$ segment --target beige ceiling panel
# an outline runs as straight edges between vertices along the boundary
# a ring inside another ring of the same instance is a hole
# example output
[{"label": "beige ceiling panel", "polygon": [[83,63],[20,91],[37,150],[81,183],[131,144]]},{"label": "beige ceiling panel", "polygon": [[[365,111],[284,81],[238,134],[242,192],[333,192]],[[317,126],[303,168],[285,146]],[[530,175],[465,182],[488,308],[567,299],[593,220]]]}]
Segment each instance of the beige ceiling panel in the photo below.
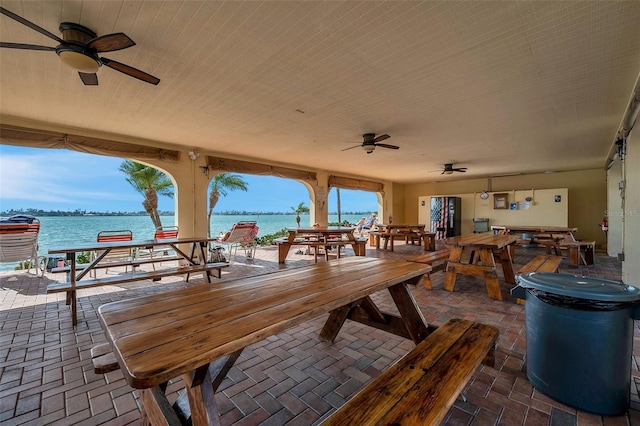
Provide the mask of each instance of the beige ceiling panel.
[{"label": "beige ceiling panel", "polygon": [[[245,155],[271,162],[307,165],[348,175],[407,182],[433,179],[431,171],[452,160],[469,169],[465,177],[500,171],[540,172],[545,170],[602,167],[640,71],[640,2],[375,2],[97,1],[0,1],[0,5],[57,34],[60,21],[78,22],[102,34],[125,32],[138,44],[131,48],[101,55],[136,67],[162,79],[158,86],[148,85],[104,66],[98,71],[99,87],[84,87],[76,73],[62,65],[54,53],[7,49],[0,50],[0,116],[55,125],[189,146],[233,156]],[[0,40],[54,46],[56,42],[8,18],[0,16]],[[379,149],[369,156],[359,149],[341,150],[359,142],[365,132],[388,133],[400,151]]]}]

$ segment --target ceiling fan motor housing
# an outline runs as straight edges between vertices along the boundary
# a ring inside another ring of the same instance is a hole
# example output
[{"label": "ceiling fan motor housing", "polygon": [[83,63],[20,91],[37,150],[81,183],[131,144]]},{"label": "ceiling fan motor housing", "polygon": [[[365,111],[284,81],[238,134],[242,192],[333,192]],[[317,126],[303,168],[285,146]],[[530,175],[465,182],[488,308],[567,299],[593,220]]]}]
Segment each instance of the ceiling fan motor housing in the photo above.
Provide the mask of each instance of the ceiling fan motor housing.
[{"label": "ceiling fan motor housing", "polygon": [[96,52],[92,49],[85,47],[86,43],[95,38],[96,34],[89,29],[81,25],[67,22],[60,23],[59,29],[63,36],[64,43],[56,47],[56,53],[64,64],[78,71],[85,73],[96,73],[101,65],[101,63]]}]

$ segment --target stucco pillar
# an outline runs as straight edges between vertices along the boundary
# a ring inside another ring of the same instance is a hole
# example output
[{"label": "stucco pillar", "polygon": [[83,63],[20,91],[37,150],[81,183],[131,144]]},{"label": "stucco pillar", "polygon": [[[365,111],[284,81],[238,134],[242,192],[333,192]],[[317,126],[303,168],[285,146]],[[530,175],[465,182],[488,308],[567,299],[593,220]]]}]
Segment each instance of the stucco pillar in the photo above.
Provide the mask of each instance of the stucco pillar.
[{"label": "stucco pillar", "polygon": [[174,199],[175,223],[179,228],[179,236],[183,237],[206,236],[208,231],[207,220],[208,187],[209,178],[203,171],[200,166],[205,164],[199,157],[192,161],[187,152],[183,152],[179,163],[170,163],[158,162],[150,165],[163,171],[170,177],[174,184]]}]

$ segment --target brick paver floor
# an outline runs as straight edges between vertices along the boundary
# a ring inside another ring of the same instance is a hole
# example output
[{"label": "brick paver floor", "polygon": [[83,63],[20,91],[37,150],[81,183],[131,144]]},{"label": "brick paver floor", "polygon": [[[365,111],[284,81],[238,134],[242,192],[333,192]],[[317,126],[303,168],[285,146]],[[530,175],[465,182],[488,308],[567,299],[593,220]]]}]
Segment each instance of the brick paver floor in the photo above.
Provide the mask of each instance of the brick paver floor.
[{"label": "brick paver floor", "polygon": [[[46,294],[47,282],[64,279],[62,275],[45,274],[43,279],[21,271],[0,274],[0,423],[4,425],[41,425],[45,424],[116,425],[139,424],[139,394],[126,384],[119,370],[101,376],[93,373],[90,358],[90,347],[105,340],[96,312],[101,304],[202,282],[197,276],[187,285],[179,277],[165,278],[158,282],[145,281],[124,285],[99,287],[80,291],[78,299],[79,325],[72,328],[69,308],[65,304],[63,294]],[[348,321],[333,344],[320,341],[317,336],[326,317],[320,317],[246,348],[216,394],[222,425],[313,425],[341,405],[367,383],[413,347],[409,340]],[[481,280],[469,277],[459,277],[455,293],[442,290],[444,273],[432,273],[433,290],[417,285],[412,292],[428,322],[438,325],[453,317],[472,319],[496,326],[500,331],[495,368],[480,366],[465,390],[466,402],[459,398],[443,423],[449,425],[579,425],[640,425],[640,374],[637,363],[640,358],[640,330],[636,321],[634,342],[630,409],[625,416],[603,417],[572,409],[545,396],[532,387],[526,376],[525,310],[509,294],[510,285],[502,284],[503,301],[489,300]],[[246,259],[240,252],[223,273],[223,280],[260,274],[284,268],[293,268],[312,263],[313,257],[291,251],[285,267],[277,264],[277,248],[258,248],[255,259]],[[621,275],[621,264],[599,252],[595,265],[572,268],[564,258],[560,271],[618,280]],[[420,247],[399,243],[393,252],[368,248],[367,256],[404,259],[422,252]],[[517,248],[514,261],[516,268],[544,250]],[[375,302],[391,311],[394,306],[387,292],[374,294]],[[181,390],[181,381],[177,380],[167,388],[173,400]],[[108,274],[125,272],[111,269]]]}]

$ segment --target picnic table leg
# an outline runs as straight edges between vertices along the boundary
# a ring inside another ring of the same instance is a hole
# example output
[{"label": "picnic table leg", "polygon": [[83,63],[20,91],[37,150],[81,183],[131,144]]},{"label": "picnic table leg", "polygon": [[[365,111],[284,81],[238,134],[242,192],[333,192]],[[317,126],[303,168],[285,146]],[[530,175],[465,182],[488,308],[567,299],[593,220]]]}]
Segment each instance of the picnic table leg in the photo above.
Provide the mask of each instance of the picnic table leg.
[{"label": "picnic table leg", "polygon": [[401,316],[407,330],[413,340],[416,344],[423,340],[429,335],[429,331],[426,320],[420,311],[415,300],[410,292],[406,283],[401,283],[393,286],[388,289]]},{"label": "picnic table leg", "polygon": [[509,245],[501,250],[499,253],[499,258],[501,262],[503,271],[504,278],[506,283],[514,284],[516,283],[513,268],[511,252],[513,245]]},{"label": "picnic table leg", "polygon": [[191,417],[191,424],[196,425],[215,425],[220,424],[212,385],[212,380],[209,371],[209,365],[207,364],[189,373],[185,374],[181,376],[185,384],[188,397]]},{"label": "picnic table leg", "polygon": [[278,263],[282,264],[285,263],[285,260],[287,256],[291,246],[291,244],[286,242],[284,242],[278,244]]},{"label": "picnic table leg", "polygon": [[360,301],[356,301],[331,311],[329,316],[322,329],[320,333],[320,339],[324,341],[333,342],[339,331],[345,322],[352,307],[358,305]]},{"label": "picnic table leg", "polygon": [[151,388],[141,390],[142,407],[141,420],[142,425],[180,425],[181,421],[176,414],[171,405],[168,401],[161,386],[156,386]]},{"label": "picnic table leg", "polygon": [[[200,251],[199,255],[200,259],[200,264],[204,266],[207,262],[207,259],[204,247],[207,243],[205,242],[196,242],[198,243],[194,243],[193,242],[194,246],[199,246]],[[205,270],[204,272],[203,270],[203,279],[205,279],[207,283],[211,283],[211,277],[210,272],[209,270]]]},{"label": "picnic table leg", "polygon": [[[205,383],[209,383],[209,378],[211,381],[211,386],[213,393],[215,393],[240,355],[243,349],[239,349],[239,350],[210,362],[208,366],[208,373],[209,377]],[[189,392],[181,392],[173,405],[174,410],[183,421],[182,424],[193,424],[189,396]]]},{"label": "picnic table leg", "polygon": [[463,247],[459,246],[455,246],[450,250],[450,254],[447,266],[443,288],[447,291],[454,291],[456,281],[456,277],[455,264],[459,264],[461,259]]},{"label": "picnic table leg", "polygon": [[76,292],[77,291],[74,290],[67,292],[67,304],[71,303],[72,321],[72,326],[74,327],[76,326],[78,322],[77,313],[77,301]]},{"label": "picnic table leg", "polygon": [[492,250],[484,248],[479,249],[479,255],[483,266],[488,266],[491,268],[489,270],[485,270],[484,274],[484,278],[487,291],[489,298],[496,300],[502,300],[499,284],[497,277],[495,262]]}]

